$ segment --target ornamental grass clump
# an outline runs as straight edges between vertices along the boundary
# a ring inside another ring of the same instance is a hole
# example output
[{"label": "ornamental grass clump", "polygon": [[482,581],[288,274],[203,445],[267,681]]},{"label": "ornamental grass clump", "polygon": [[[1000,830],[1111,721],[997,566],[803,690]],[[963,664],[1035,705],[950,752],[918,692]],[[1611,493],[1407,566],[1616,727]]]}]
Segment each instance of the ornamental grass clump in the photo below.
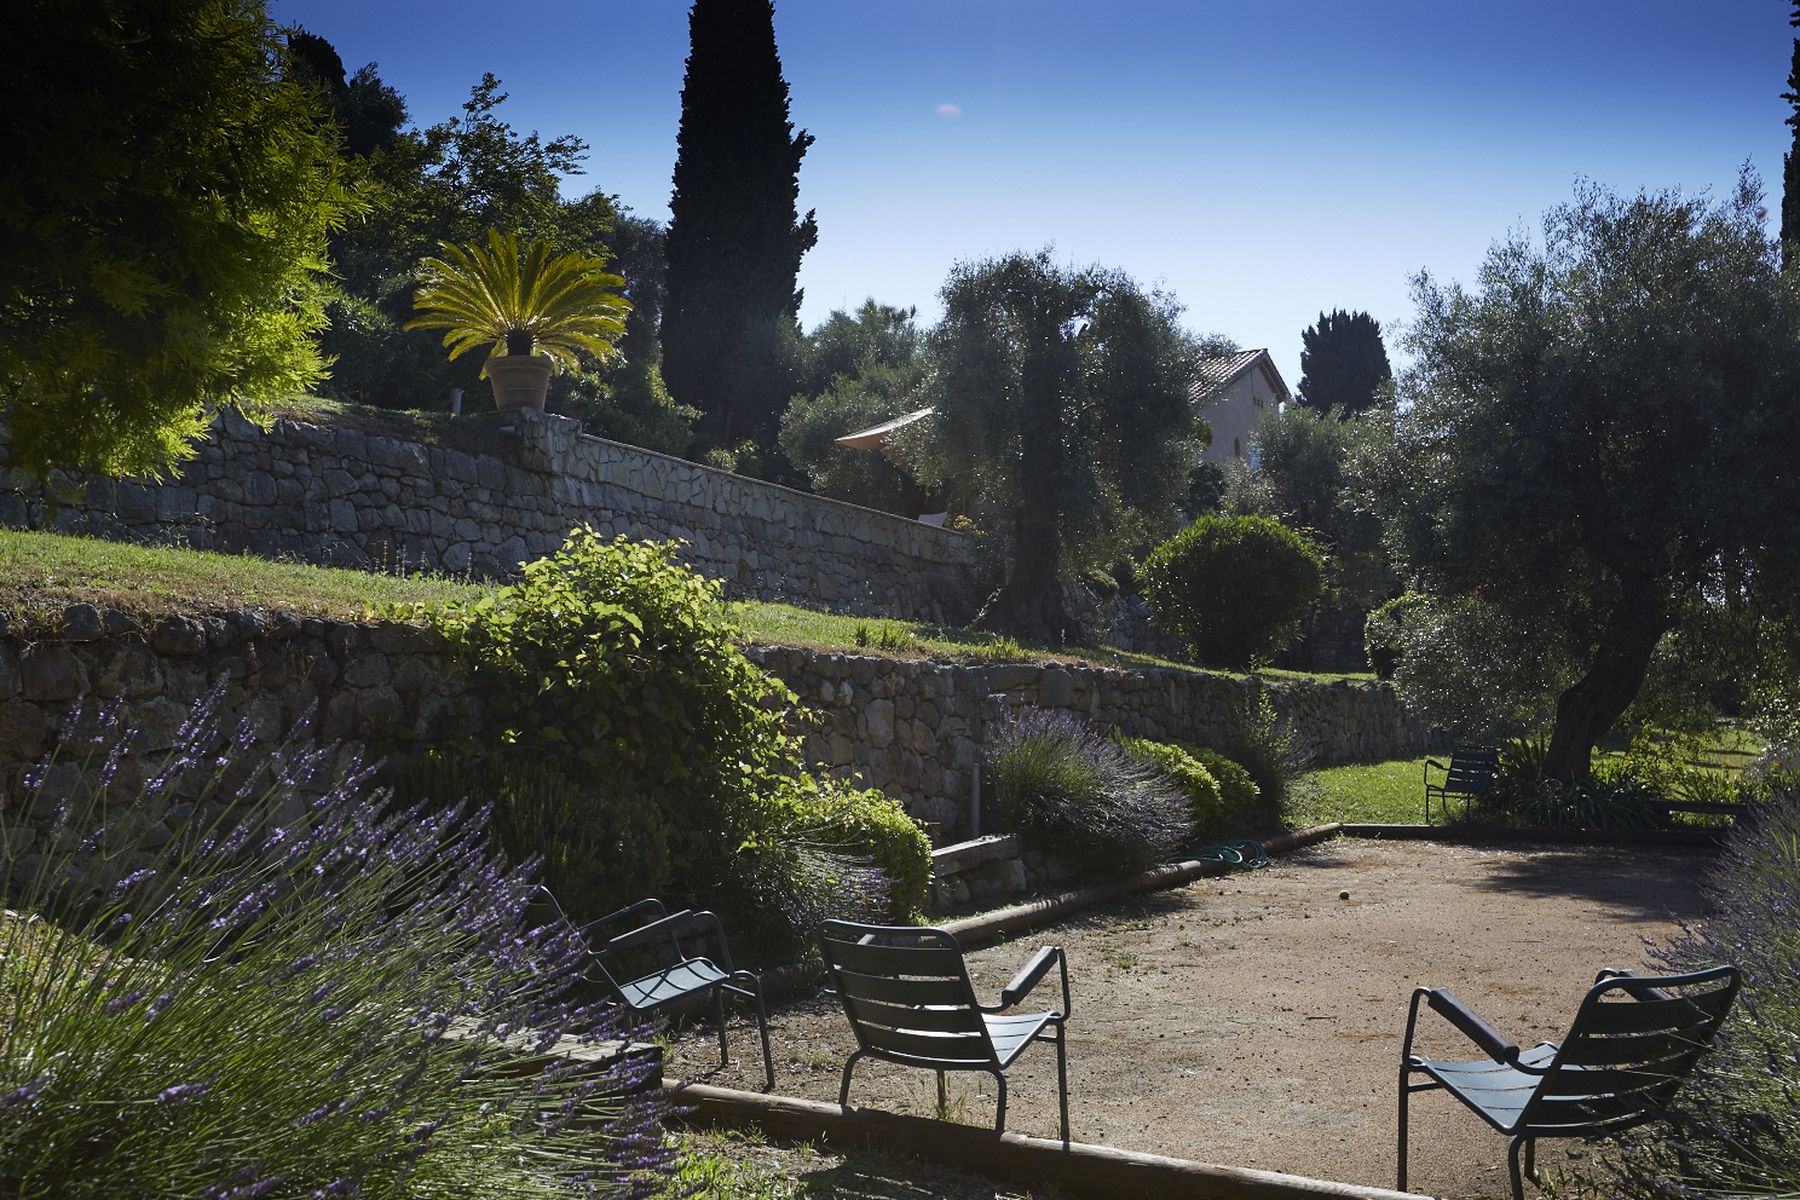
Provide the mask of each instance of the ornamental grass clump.
[{"label": "ornamental grass clump", "polygon": [[[116,794],[129,731],[117,727],[116,708],[70,727],[62,745],[87,761],[52,763],[30,775],[22,801],[0,810],[0,885],[7,896],[0,941],[0,1195],[76,1197],[509,1197],[646,1195],[668,1173],[657,1110],[629,1067],[530,1066],[571,1029],[589,1043],[627,1033],[571,997],[582,950],[571,931],[523,921],[533,875],[498,862],[484,847],[485,814],[451,806],[396,808],[357,765],[335,773],[336,751],[293,740],[275,754],[254,746],[247,725],[226,738],[214,715],[218,692],[195,707],[167,764],[129,797]],[[166,825],[147,819],[167,806]]]},{"label": "ornamental grass clump", "polygon": [[1790,798],[1769,804],[1755,821],[1737,824],[1704,887],[1710,915],[1655,956],[1665,968],[1682,972],[1729,961],[1741,967],[1744,982],[1737,1003],[1689,1085],[1678,1095],[1672,1126],[1631,1142],[1618,1168],[1625,1193],[1638,1196],[1793,1195],[1800,1192],[1800,929],[1793,918],[1800,909],[1800,799]]},{"label": "ornamental grass clump", "polygon": [[1066,712],[1028,707],[1006,712],[987,756],[1001,818],[1028,840],[1056,853],[1072,866],[1093,871],[1133,870],[1166,859],[1194,833],[1187,795],[1163,772],[1138,758],[1079,718]]}]

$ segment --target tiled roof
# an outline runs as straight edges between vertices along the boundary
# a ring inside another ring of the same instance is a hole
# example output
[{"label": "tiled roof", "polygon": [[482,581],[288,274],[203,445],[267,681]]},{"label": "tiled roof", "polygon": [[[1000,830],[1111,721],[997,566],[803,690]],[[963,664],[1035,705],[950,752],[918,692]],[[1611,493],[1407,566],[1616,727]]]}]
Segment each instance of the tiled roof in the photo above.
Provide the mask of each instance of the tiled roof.
[{"label": "tiled roof", "polygon": [[1262,364],[1268,376],[1271,387],[1282,401],[1288,400],[1288,390],[1275,369],[1265,347],[1200,360],[1196,365],[1195,378],[1190,390],[1190,399],[1197,404],[1207,401],[1253,367]]}]

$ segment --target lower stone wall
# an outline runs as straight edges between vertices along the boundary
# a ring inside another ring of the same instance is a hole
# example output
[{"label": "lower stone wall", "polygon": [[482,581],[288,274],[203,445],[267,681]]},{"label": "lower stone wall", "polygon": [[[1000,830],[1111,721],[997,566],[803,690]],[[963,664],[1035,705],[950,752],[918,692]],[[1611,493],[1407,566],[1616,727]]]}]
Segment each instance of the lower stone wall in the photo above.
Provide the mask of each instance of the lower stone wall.
[{"label": "lower stone wall", "polygon": [[751,647],[750,656],[794,690],[813,714],[804,737],[808,763],[822,763],[834,774],[885,790],[931,826],[939,843],[978,833],[980,748],[988,728],[1000,718],[1004,705],[1016,704],[1066,710],[1134,736],[1209,743],[1223,734],[1258,688],[1266,690],[1277,712],[1291,724],[1320,766],[1414,755],[1425,751],[1427,727],[1403,708],[1390,687],[1378,683],[1267,681],[1161,668],[1130,671],[1055,663],[960,665],[779,647]]},{"label": "lower stone wall", "polygon": [[[39,826],[48,813],[21,813],[22,775],[57,745],[64,717],[74,705],[118,701],[138,737],[114,784],[126,792],[145,779],[173,745],[192,702],[222,680],[221,716],[228,731],[243,723],[251,748],[276,746],[305,712],[316,711],[318,736],[368,758],[404,753],[459,736],[481,736],[495,727],[466,669],[433,632],[405,624],[330,621],[256,609],[170,616],[148,621],[78,603],[63,611],[60,630],[27,636],[0,623],[0,807]],[[807,762],[888,792],[930,825],[939,844],[967,836],[977,824],[982,741],[1010,703],[1069,710],[1134,735],[1205,742],[1223,730],[1255,687],[1266,687],[1276,707],[1310,743],[1320,765],[1420,753],[1426,730],[1403,711],[1386,685],[1269,683],[1173,670],[1121,671],[1055,663],[966,665],[763,646],[747,654],[797,691],[805,708],[798,720]],[[37,807],[52,805],[69,791],[74,766],[64,762]]]},{"label": "lower stone wall", "polygon": [[[168,841],[169,824],[192,797],[142,795],[142,786],[180,742],[193,702],[221,685],[218,715],[224,738],[242,735],[246,763],[281,746],[304,714],[314,714],[317,740],[340,743],[336,768],[477,732],[485,726],[481,702],[469,686],[468,674],[433,633],[414,626],[327,621],[281,612],[234,610],[148,621],[78,603],[64,610],[61,634],[23,637],[0,622],[0,815],[6,823],[9,853],[28,855],[50,824],[57,805],[79,792],[83,752],[65,743],[67,718],[78,704],[88,713],[117,702],[124,726],[134,732],[129,752],[119,764],[107,797],[131,800],[135,807],[124,814],[108,813],[108,822],[157,846]],[[55,750],[58,755],[34,804],[25,807],[24,775]],[[142,865],[122,856],[104,864],[117,877]]]}]

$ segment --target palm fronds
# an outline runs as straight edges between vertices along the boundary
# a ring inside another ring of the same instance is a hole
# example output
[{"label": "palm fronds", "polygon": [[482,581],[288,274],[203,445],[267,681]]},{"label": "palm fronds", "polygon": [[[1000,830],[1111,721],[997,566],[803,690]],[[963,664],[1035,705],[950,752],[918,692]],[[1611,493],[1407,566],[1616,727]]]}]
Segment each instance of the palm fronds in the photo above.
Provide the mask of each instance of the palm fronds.
[{"label": "palm fronds", "polygon": [[563,368],[576,366],[576,351],[585,351],[603,360],[616,356],[614,340],[624,333],[623,319],[631,305],[617,292],[625,280],[606,271],[603,259],[573,252],[555,254],[547,241],[533,240],[521,251],[517,234],[488,230],[486,248],[441,243],[442,256],[422,260],[414,306],[421,314],[406,324],[405,329],[442,329],[451,360],[485,345],[491,354],[541,353]]}]

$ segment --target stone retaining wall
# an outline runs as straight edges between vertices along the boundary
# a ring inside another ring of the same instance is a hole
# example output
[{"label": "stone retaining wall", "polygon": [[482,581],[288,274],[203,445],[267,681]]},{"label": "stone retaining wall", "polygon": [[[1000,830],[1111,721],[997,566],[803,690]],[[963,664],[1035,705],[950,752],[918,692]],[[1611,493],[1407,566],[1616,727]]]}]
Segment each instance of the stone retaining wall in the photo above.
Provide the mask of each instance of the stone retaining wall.
[{"label": "stone retaining wall", "polygon": [[[170,748],[192,702],[223,678],[222,716],[227,730],[245,720],[252,746],[274,746],[307,709],[317,709],[319,736],[369,757],[397,754],[457,737],[491,735],[494,727],[463,666],[432,631],[409,625],[332,621],[254,610],[165,617],[150,623],[78,603],[64,610],[60,632],[25,637],[0,625],[0,804],[13,814],[23,773],[56,744],[63,717],[75,703],[120,699],[138,739],[117,783],[129,791]],[[750,647],[747,654],[800,694],[806,761],[888,792],[933,828],[939,844],[969,835],[976,806],[982,741],[1008,703],[1033,704],[1072,711],[1135,735],[1207,742],[1256,686],[1266,686],[1276,706],[1312,744],[1320,764],[1420,753],[1425,734],[1384,685],[1269,683],[1171,670],[1125,671],[1055,664],[960,665],[779,647]],[[48,793],[50,803],[67,792],[66,779]]]},{"label": "stone retaining wall", "polygon": [[39,490],[20,478],[0,487],[0,524],[60,530],[114,539],[286,557],[324,565],[508,578],[520,563],[556,549],[578,523],[641,539],[677,538],[690,543],[683,560],[725,583],[730,594],[849,613],[959,622],[973,613],[975,556],[968,536],[582,434],[576,420],[527,412],[505,426],[494,416],[463,419],[492,437],[497,452],[487,454],[282,418],[267,433],[232,413],[221,417],[196,457],[169,483],[53,480],[54,513]]},{"label": "stone retaining wall", "polygon": [[1130,671],[1051,663],[967,666],[776,647],[751,647],[749,656],[789,684],[814,714],[804,742],[808,761],[825,764],[833,774],[859,779],[900,799],[915,816],[935,825],[934,840],[949,841],[972,835],[971,813],[979,805],[978,768],[985,729],[1000,717],[1003,704],[1029,704],[1075,712],[1105,727],[1117,726],[1131,736],[1209,743],[1223,732],[1257,687],[1266,689],[1277,711],[1308,744],[1319,766],[1405,756],[1424,752],[1427,727],[1405,711],[1389,686],[1374,683],[1263,681],[1170,669]]}]

